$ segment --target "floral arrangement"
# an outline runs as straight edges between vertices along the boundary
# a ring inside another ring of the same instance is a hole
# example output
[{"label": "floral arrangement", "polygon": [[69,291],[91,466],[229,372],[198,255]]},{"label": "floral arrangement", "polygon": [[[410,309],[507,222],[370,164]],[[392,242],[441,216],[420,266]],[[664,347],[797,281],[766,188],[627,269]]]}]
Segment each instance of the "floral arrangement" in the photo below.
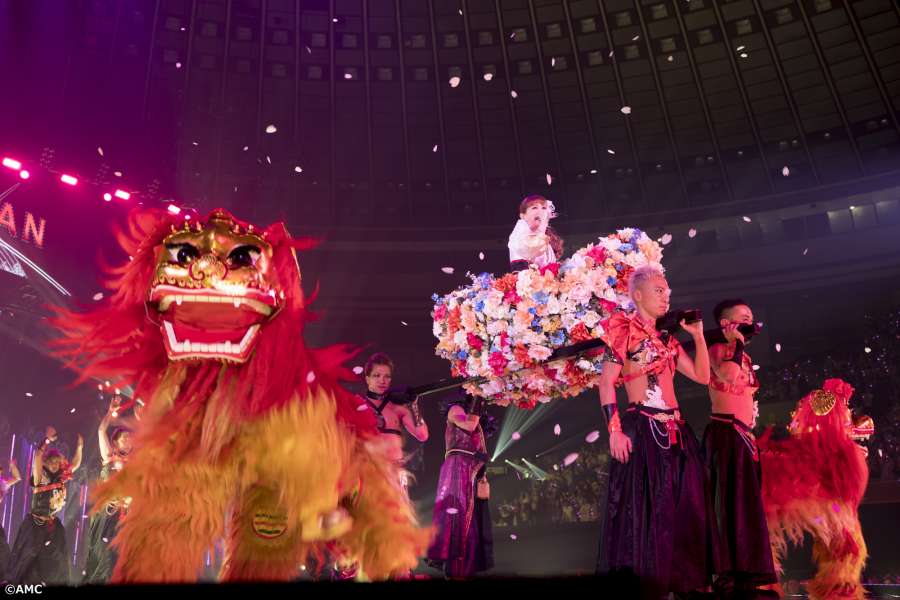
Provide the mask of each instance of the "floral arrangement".
[{"label": "floral arrangement", "polygon": [[554,263],[542,268],[532,265],[526,270],[496,278],[489,274],[469,275],[474,282],[443,297],[434,296],[433,333],[439,341],[435,353],[451,361],[453,376],[486,377],[486,381],[465,385],[467,391],[502,406],[514,403],[519,407],[531,409],[539,402],[576,395],[587,388],[598,386],[603,350],[590,352],[577,360],[562,361],[541,365],[555,349],[596,338],[604,332],[601,323],[615,312],[632,307],[628,294],[628,278],[636,268],[649,265],[662,271],[660,246],[638,229],[623,229],[581,249],[561,264]]}]

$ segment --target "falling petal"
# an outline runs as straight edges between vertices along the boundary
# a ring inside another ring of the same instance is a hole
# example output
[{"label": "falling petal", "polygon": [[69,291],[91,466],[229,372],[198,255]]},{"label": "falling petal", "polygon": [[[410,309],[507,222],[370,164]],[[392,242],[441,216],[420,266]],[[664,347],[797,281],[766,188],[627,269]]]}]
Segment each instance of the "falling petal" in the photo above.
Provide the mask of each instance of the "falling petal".
[{"label": "falling petal", "polygon": [[760,366],[758,365],[752,365],[752,369],[755,371],[759,370]]},{"label": "falling petal", "polygon": [[670,62],[674,61],[673,60],[673,56],[668,56],[667,60]]},{"label": "falling petal", "polygon": [[102,538],[102,541],[106,543],[108,542],[108,538]]},{"label": "falling petal", "polygon": [[309,54],[310,53],[311,55],[311,50],[308,46],[306,47],[305,47]]},{"label": "falling petal", "polygon": [[814,520],[815,523],[822,522],[823,520],[823,518],[819,517]]},{"label": "falling petal", "polygon": [[609,55],[609,57],[612,57],[614,53],[612,50]]},{"label": "falling petal", "polygon": [[406,322],[402,321],[400,322],[405,326],[409,325]]},{"label": "falling petal", "polygon": [[444,273],[451,274],[454,272],[454,269],[450,267],[445,267],[441,269]]},{"label": "falling petal", "polygon": [[878,449],[879,455],[881,457],[883,457],[883,453],[882,449]]},{"label": "falling petal", "polygon": [[522,437],[521,436],[517,431],[512,433],[511,438],[514,440],[518,440]]},{"label": "falling petal", "polygon": [[865,347],[864,350],[867,353],[871,353],[871,348],[867,347]]},{"label": "falling petal", "polygon": [[76,409],[74,407],[70,412],[74,413]]},{"label": "falling petal", "polygon": [[567,455],[564,460],[563,462],[565,466],[567,466],[576,461],[579,457],[578,453],[572,453],[568,455]]},{"label": "falling petal", "polygon": [[272,162],[270,157],[268,156],[267,155],[267,160],[270,165],[271,163]]},{"label": "falling petal", "polygon": [[50,543],[50,541],[47,541],[45,544],[45,546],[49,545]]},{"label": "falling petal", "polygon": [[555,435],[560,435],[561,431],[561,428],[559,424],[556,424],[554,428],[554,431]]},{"label": "falling petal", "polygon": [[484,253],[482,252],[479,253],[479,258],[480,260],[484,260]]},{"label": "falling petal", "polygon": [[513,32],[510,37],[512,40],[513,36],[514,38],[515,32]]},{"label": "falling petal", "polygon": [[622,108],[621,111],[624,114],[630,114],[631,112],[631,108],[627,106],[626,106]]},{"label": "falling petal", "polygon": [[458,86],[460,82],[460,78],[458,77],[452,77],[449,81],[450,85],[454,88]]},{"label": "falling petal", "polygon": [[267,125],[266,132],[269,133],[275,133],[277,130],[275,126],[273,125],[269,125],[268,127]]},{"label": "falling petal", "polygon": [[103,294],[102,293],[98,293],[93,296],[93,300],[98,301],[102,299],[103,298]]},{"label": "falling petal", "polygon": [[775,346],[776,351],[779,352],[781,351],[781,345],[780,343],[776,343]]},{"label": "falling petal", "polygon": [[639,36],[635,36],[632,40],[632,41],[636,41],[638,40],[640,36],[638,35]]},{"label": "falling petal", "polygon": [[193,142],[193,145],[200,145],[196,142]]},{"label": "falling petal", "polygon": [[790,172],[788,167],[786,165],[782,170],[783,177],[784,176],[788,176]]},{"label": "falling petal", "polygon": [[245,151],[247,151],[249,148],[250,147],[246,146],[242,149]]},{"label": "falling petal", "polygon": [[751,218],[744,216],[743,219],[746,222],[751,222]]},{"label": "falling petal", "polygon": [[611,154],[615,154],[614,150],[608,149],[608,153]]},{"label": "falling petal", "polygon": [[313,383],[316,377],[314,372],[310,371],[307,375],[306,380],[307,383]]},{"label": "falling petal", "polygon": [[804,250],[803,255],[806,255],[808,251],[808,248]]},{"label": "falling petal", "polygon": [[586,441],[589,443],[593,443],[594,442],[598,439],[600,435],[599,431],[593,431],[586,437]]},{"label": "falling petal", "polygon": [[357,366],[353,368],[353,372],[358,375],[359,374],[363,373],[363,367],[359,366]]},{"label": "falling petal", "polygon": [[689,230],[689,237],[691,238],[695,237],[697,232],[696,230],[692,228],[692,229]]},{"label": "falling petal", "polygon": [[513,98],[517,98],[517,93],[515,91],[511,91],[511,95]]},{"label": "falling petal", "polygon": [[456,514],[458,513],[458,509],[454,508],[447,508],[445,512],[449,514]]},{"label": "falling petal", "polygon": [[436,144],[433,148],[433,152],[437,152],[438,147]]},{"label": "falling petal", "polygon": [[296,172],[302,172],[302,168],[300,166],[296,166],[295,169]]},{"label": "falling petal", "polygon": [[743,53],[739,56],[743,58],[745,58],[749,56],[745,53]]},{"label": "falling petal", "polygon": [[664,234],[661,239],[663,245],[665,245],[672,241],[672,236],[669,234]]},{"label": "falling petal", "polygon": [[346,73],[345,75],[344,73],[344,78],[347,79],[347,80],[352,79],[352,74]]},{"label": "falling petal", "polygon": [[546,177],[547,184],[550,185],[552,184],[552,178],[550,174],[547,174]]},{"label": "falling petal", "polygon": [[493,76],[493,74],[491,73],[485,73],[484,75],[484,79],[487,81],[491,81]]},{"label": "falling petal", "polygon": [[744,50],[745,46],[741,46],[737,48],[736,47],[736,51]]},{"label": "falling petal", "polygon": [[361,404],[357,409],[357,411],[363,411],[367,409],[367,404]]},{"label": "falling petal", "polygon": [[551,61],[551,66],[555,66],[555,58],[552,58]]},{"label": "falling petal", "polygon": [[122,175],[122,173],[120,172],[114,172],[114,175],[118,177],[121,177]]},{"label": "falling petal", "polygon": [[101,156],[103,156],[103,152],[102,148],[99,148],[98,146],[98,151]]},{"label": "falling petal", "polygon": [[26,393],[25,395],[28,397],[32,397],[34,395],[31,393]]},{"label": "falling petal", "polygon": [[181,66],[182,66],[180,62],[176,62],[175,66],[177,67],[175,68],[181,68]]},{"label": "falling petal", "polygon": [[840,507],[835,503],[833,503],[833,510],[837,513],[841,512],[840,511]]},{"label": "falling petal", "polygon": [[510,538],[514,540],[517,539],[516,536],[517,535],[512,534],[511,533]]},{"label": "falling petal", "polygon": [[463,12],[460,8],[459,10],[459,14],[462,15],[463,15]]}]

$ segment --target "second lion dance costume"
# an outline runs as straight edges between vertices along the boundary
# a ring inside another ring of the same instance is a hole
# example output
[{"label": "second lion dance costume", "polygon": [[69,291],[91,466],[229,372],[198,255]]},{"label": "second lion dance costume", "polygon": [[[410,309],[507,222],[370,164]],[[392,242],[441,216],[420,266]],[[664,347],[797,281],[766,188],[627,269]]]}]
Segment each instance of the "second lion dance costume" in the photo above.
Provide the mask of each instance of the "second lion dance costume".
[{"label": "second lion dance costume", "polygon": [[[261,230],[218,208],[202,219],[156,211],[131,212],[127,230],[116,234],[130,261],[111,271],[113,293],[105,306],[85,313],[62,312],[56,323],[65,335],[60,353],[69,356],[81,372],[80,382],[92,377],[119,380],[119,386],[131,385],[146,407],[128,463],[98,489],[96,511],[114,498],[134,498],[114,542],[120,551],[112,583],[195,582],[204,552],[228,532],[220,581],[288,581],[312,552],[360,561],[361,574],[371,580],[400,576],[413,567],[430,542],[429,530],[416,527],[408,501],[399,486],[396,467],[370,443],[379,434],[369,411],[359,411],[360,400],[337,383],[354,377],[342,364],[354,351],[344,345],[310,351],[303,341],[302,328],[310,317],[302,291],[295,251],[313,248],[315,240],[291,238],[281,222]],[[233,515],[226,530],[225,514]]]}]

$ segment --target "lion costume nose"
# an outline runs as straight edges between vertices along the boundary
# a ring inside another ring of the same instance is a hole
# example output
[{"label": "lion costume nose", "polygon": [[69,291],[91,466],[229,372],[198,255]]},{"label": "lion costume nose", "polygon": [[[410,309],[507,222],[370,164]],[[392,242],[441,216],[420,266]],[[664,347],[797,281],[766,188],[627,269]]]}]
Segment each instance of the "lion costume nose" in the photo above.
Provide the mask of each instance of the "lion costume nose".
[{"label": "lion costume nose", "polygon": [[190,276],[195,280],[199,282],[205,287],[214,287],[216,282],[223,280],[228,270],[226,265],[214,254],[204,254],[192,262],[189,269]]}]

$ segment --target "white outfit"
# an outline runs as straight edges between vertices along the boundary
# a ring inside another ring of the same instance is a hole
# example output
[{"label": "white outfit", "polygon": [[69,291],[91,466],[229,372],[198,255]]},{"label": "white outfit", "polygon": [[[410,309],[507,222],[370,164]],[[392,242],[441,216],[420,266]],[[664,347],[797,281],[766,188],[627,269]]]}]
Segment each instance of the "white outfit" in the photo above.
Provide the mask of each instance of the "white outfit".
[{"label": "white outfit", "polygon": [[524,220],[520,219],[509,237],[510,262],[525,260],[538,266],[543,267],[556,261],[555,253],[550,245],[548,236],[532,230]]}]

